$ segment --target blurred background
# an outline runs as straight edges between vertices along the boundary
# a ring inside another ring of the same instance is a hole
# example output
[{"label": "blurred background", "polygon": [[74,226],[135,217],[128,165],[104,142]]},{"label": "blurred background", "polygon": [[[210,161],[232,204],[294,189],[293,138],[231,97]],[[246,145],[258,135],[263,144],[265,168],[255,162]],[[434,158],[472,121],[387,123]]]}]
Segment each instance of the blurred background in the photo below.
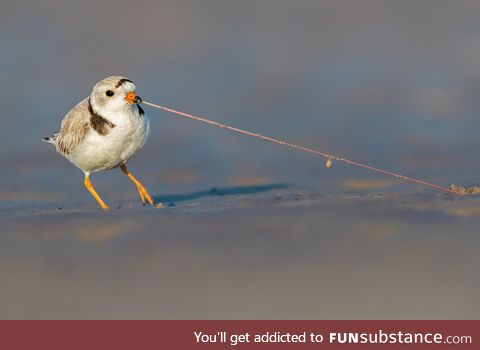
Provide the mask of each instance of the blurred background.
[{"label": "blurred background", "polygon": [[[439,177],[442,183],[476,179],[480,103],[480,2],[471,0],[363,1],[137,1],[42,1],[3,2],[0,24],[2,54],[0,58],[2,76],[1,95],[0,156],[8,181],[2,181],[0,193],[9,193],[13,186],[19,196],[25,191],[52,193],[50,186],[72,180],[72,191],[81,186],[82,173],[51,152],[53,148],[38,141],[58,129],[60,121],[72,106],[89,94],[93,85],[107,75],[124,75],[135,81],[140,95],[145,99],[247,129],[264,133],[375,165],[431,179]],[[151,138],[144,150],[131,164],[147,183],[157,181],[162,192],[239,183],[245,178],[290,181],[312,179],[320,185],[332,178],[337,180],[344,176],[377,176],[361,170],[345,167],[333,172],[324,171],[323,163],[310,156],[175,117],[147,107],[152,120]],[[118,178],[102,174],[94,179],[102,187]],[[83,188],[77,193],[88,198]]]},{"label": "blurred background", "polygon": [[[372,279],[362,295],[367,298],[389,274],[389,270],[350,270],[347,263],[371,262],[369,244],[347,238],[352,231],[370,232],[356,224],[335,225],[314,211],[289,221],[300,226],[269,227],[271,215],[279,219],[277,211],[265,213],[265,218],[245,214],[239,222],[231,212],[222,219],[247,225],[252,219],[256,224],[243,243],[228,239],[234,228],[214,225],[216,214],[202,218],[177,217],[173,209],[159,218],[140,218],[135,211],[109,218],[88,212],[41,216],[35,210],[62,207],[96,209],[96,205],[83,187],[83,174],[54,152],[53,147],[39,140],[57,130],[65,113],[88,94],[95,83],[109,75],[124,75],[136,83],[138,94],[145,100],[214,119],[218,121],[444,185],[455,183],[477,184],[480,165],[478,161],[480,113],[480,0],[345,0],[289,1],[277,0],[245,1],[201,0],[123,1],[0,0],[0,114],[0,208],[4,211],[0,275],[9,287],[0,304],[0,317],[222,317],[227,318],[314,317],[478,317],[479,278],[460,291],[445,290],[445,298],[451,301],[449,312],[436,313],[441,297],[423,314],[416,304],[404,315],[404,304],[377,312],[352,306],[360,299],[344,295],[353,304],[322,315],[321,309],[333,301],[316,302],[283,314],[277,307],[244,309],[245,302],[209,313],[217,298],[193,305],[194,295],[178,293],[189,285],[185,283],[158,298],[181,296],[183,304],[193,301],[187,308],[152,307],[153,294],[131,290],[111,305],[104,303],[113,290],[129,287],[131,281],[147,287],[154,271],[130,266],[128,278],[108,268],[133,257],[165,264],[164,250],[146,254],[156,244],[170,247],[172,260],[186,272],[189,265],[178,260],[187,255],[199,274],[208,271],[211,284],[216,266],[224,265],[218,275],[247,283],[249,270],[261,267],[281,280],[281,271],[308,279],[305,274],[316,264],[329,266],[349,256],[339,273],[349,271],[355,281],[369,275]],[[299,186],[320,194],[383,190],[387,187],[424,193],[424,189],[339,163],[327,172],[322,159],[170,115],[145,106],[151,118],[151,136],[143,151],[130,163],[130,169],[154,194],[173,200],[214,188],[245,186]],[[411,295],[401,288],[424,281],[421,303],[438,290],[444,277],[434,259],[423,260],[428,253],[439,259],[453,244],[447,232],[441,240],[433,233],[418,248],[414,232],[435,231],[430,224],[463,232],[468,236],[448,262],[456,267],[450,273],[452,285],[471,273],[479,262],[471,250],[475,220],[462,229],[437,213],[426,216],[387,216],[375,227],[382,239],[400,239],[405,261],[398,258],[395,248],[392,269],[406,278],[390,287],[402,295]],[[255,266],[225,265],[231,255],[215,251],[218,237],[239,256],[248,255],[252,244],[271,245],[269,238],[257,243],[256,232],[305,233],[304,244],[297,247],[295,257],[309,256],[315,263],[294,260],[282,270],[273,261],[285,261],[291,239],[282,240],[268,262],[258,254]],[[135,191],[119,170],[94,175],[91,180],[107,202],[114,204],[137,200]],[[104,238],[147,230],[149,238],[136,235],[93,249],[68,238],[82,226]],[[318,261],[307,247],[320,247],[335,232],[347,237],[333,245],[331,259]],[[63,307],[52,307],[67,290],[86,299],[75,308],[65,300]],[[315,298],[317,285],[276,302]],[[178,269],[160,270],[158,279],[172,286]],[[352,285],[333,280],[328,295],[351,289]],[[49,281],[38,300],[26,291],[41,282]],[[197,251],[193,225],[207,236]],[[354,242],[365,248],[356,255],[343,249]],[[99,286],[85,291],[68,278],[73,275],[83,285]],[[451,295],[458,292],[464,302],[462,312]],[[434,284],[424,280],[425,273],[439,277]],[[92,301],[103,295],[104,310]],[[339,271],[321,270],[317,274],[330,276]],[[273,294],[266,285],[257,296]],[[257,295],[252,289],[243,292],[252,299]],[[206,297],[215,290],[203,285]],[[411,260],[412,245],[419,258]],[[375,264],[386,266],[382,255]],[[175,230],[176,224],[183,228],[184,236]],[[121,308],[135,299],[138,305]],[[57,272],[57,264],[68,267]],[[257,282],[265,276],[257,271]],[[416,269],[418,277],[407,274]],[[142,296],[150,301],[141,305]]]}]

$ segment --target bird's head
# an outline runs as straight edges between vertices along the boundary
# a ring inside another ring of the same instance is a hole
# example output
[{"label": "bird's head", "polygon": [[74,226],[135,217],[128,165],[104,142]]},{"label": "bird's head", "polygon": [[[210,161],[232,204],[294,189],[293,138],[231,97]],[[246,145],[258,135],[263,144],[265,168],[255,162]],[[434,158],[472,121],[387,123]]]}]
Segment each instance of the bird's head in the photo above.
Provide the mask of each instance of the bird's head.
[{"label": "bird's head", "polygon": [[134,82],[122,76],[110,76],[101,81],[94,86],[91,96],[91,100],[92,104],[99,109],[108,110],[120,110],[133,107],[134,105],[142,102],[141,98],[136,95]]}]

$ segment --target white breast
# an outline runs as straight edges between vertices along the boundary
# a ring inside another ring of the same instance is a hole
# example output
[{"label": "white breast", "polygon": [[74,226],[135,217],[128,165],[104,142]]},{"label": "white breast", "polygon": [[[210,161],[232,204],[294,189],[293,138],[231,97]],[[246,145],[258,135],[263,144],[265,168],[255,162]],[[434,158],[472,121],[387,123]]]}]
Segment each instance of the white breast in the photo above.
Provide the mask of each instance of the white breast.
[{"label": "white breast", "polygon": [[142,117],[136,105],[127,109],[121,113],[106,113],[102,116],[107,119],[115,125],[106,135],[101,135],[91,128],[85,138],[81,143],[74,148],[70,154],[66,156],[71,162],[84,171],[93,172],[112,169],[125,164],[142,148],[146,141],[149,133],[149,118],[145,113]]}]

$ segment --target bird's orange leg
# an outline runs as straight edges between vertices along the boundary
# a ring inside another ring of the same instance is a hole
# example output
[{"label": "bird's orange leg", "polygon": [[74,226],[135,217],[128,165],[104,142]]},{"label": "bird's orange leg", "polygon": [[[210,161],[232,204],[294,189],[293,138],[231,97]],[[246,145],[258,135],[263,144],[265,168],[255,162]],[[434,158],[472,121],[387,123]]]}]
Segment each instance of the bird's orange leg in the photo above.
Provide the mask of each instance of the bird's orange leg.
[{"label": "bird's orange leg", "polygon": [[148,201],[152,207],[157,208],[161,208],[164,206],[160,203],[155,203],[152,197],[144,186],[130,173],[125,165],[122,165],[120,168],[124,174],[128,176],[131,181],[136,185],[141,199],[144,206],[146,201]]},{"label": "bird's orange leg", "polygon": [[89,179],[89,177],[87,174],[85,177],[84,184],[87,189],[91,194],[97,201],[98,203],[102,208],[103,209],[109,209],[109,208],[103,201],[99,195],[98,195]]}]

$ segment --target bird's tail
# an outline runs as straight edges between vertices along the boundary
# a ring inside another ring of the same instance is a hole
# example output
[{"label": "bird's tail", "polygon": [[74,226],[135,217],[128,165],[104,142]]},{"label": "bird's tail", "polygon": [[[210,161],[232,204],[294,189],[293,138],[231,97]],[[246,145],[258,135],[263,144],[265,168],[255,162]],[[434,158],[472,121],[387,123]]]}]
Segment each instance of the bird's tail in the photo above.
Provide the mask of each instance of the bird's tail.
[{"label": "bird's tail", "polygon": [[55,133],[48,137],[42,138],[43,141],[46,142],[50,143],[55,144],[56,140],[58,136],[58,132],[55,132]]}]

